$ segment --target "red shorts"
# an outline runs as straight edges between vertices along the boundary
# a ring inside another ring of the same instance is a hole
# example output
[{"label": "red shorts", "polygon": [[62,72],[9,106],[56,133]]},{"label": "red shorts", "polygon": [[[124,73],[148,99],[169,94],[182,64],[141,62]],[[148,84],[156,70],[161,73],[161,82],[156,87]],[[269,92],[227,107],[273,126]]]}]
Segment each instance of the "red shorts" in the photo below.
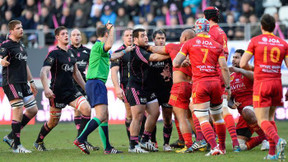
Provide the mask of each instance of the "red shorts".
[{"label": "red shorts", "polygon": [[176,107],[184,109],[188,109],[189,107],[190,99],[192,91],[192,84],[188,82],[183,82],[174,84],[173,85],[170,92],[171,96],[170,94],[169,104],[173,106],[174,107]]},{"label": "red shorts", "polygon": [[237,109],[239,113],[240,114],[241,114],[244,107],[249,106],[253,106],[253,103],[252,98],[248,98],[245,100],[239,101],[237,102],[241,102],[241,104]]},{"label": "red shorts", "polygon": [[193,104],[197,104],[204,103],[210,101],[210,104],[217,105],[221,104],[222,102],[222,93],[221,84],[219,79],[215,79],[217,80],[210,80],[198,81],[194,83],[193,84],[192,92]]},{"label": "red shorts", "polygon": [[239,117],[239,118],[238,122],[236,126],[236,129],[249,128],[248,124],[247,123],[242,116],[241,114]]},{"label": "red shorts", "polygon": [[282,95],[282,83],[280,79],[273,79],[275,80],[261,81],[254,81],[253,90],[253,107],[256,108],[266,107],[275,106],[283,106]]}]

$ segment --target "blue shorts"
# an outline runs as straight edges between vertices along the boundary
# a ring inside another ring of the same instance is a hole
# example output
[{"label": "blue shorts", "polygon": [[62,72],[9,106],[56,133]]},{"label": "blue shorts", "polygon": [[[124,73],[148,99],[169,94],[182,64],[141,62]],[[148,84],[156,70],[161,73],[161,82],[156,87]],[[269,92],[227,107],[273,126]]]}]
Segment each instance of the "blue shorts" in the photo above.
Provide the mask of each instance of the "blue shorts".
[{"label": "blue shorts", "polygon": [[108,105],[108,103],[107,90],[105,85],[103,81],[96,79],[91,79],[86,82],[86,86],[85,87],[88,100],[92,108],[97,105],[102,104]]}]

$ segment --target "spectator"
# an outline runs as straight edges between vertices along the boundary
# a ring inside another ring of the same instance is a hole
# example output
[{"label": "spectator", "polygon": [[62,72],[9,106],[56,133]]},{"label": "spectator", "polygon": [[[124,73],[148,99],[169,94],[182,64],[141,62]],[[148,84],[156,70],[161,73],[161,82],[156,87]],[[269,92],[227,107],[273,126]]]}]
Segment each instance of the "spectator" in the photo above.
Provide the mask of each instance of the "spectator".
[{"label": "spectator", "polygon": [[188,17],[186,20],[186,24],[184,25],[192,26],[190,27],[194,26],[195,22],[195,19],[192,17]]},{"label": "spectator", "polygon": [[135,25],[134,21],[129,21],[127,25],[127,28],[132,28],[133,29]]},{"label": "spectator", "polygon": [[231,14],[227,14],[226,19],[227,26],[223,27],[224,32],[226,33],[229,40],[233,40],[235,33],[235,28],[236,30],[234,18],[233,14],[229,13]]},{"label": "spectator", "polygon": [[35,0],[27,0],[25,8],[25,10],[29,10],[33,12],[31,13],[37,13],[38,9],[37,10],[37,5],[35,4]]},{"label": "spectator", "polygon": [[5,16],[5,12],[7,9],[7,4],[5,0],[0,0],[0,19],[3,19]]},{"label": "spectator", "polygon": [[[166,18],[166,13],[170,12],[169,11],[168,7],[165,5],[161,7],[161,13],[156,16],[155,19],[156,22],[161,19],[161,20],[165,20]],[[165,21],[164,22],[165,24]]]},{"label": "spectator", "polygon": [[13,17],[17,18],[20,17],[23,10],[22,6],[18,3],[16,3],[16,0],[7,0],[7,10],[10,10],[12,12],[13,16]]},{"label": "spectator", "polygon": [[249,17],[249,21],[251,26],[250,25],[251,33],[251,37],[257,36],[261,34],[261,29],[260,29],[257,16],[254,14],[253,14]]},{"label": "spectator", "polygon": [[154,20],[154,15],[152,13],[148,13],[146,17],[146,21],[149,27],[150,26],[155,26],[156,24]]},{"label": "spectator", "polygon": [[58,24],[62,26],[65,26],[67,28],[73,28],[74,24],[74,16],[70,14],[70,9],[68,7],[64,7],[62,12],[62,16],[61,19],[58,20]]},{"label": "spectator", "polygon": [[164,19],[158,19],[156,22],[156,27],[159,29],[164,27],[165,23]]},{"label": "spectator", "polygon": [[188,6],[191,8],[192,12],[192,14],[194,14],[195,15],[197,10],[199,7],[202,1],[200,0],[184,0],[183,5],[184,9],[187,5]]},{"label": "spectator", "polygon": [[237,22],[237,26],[235,30],[235,35],[234,39],[237,40],[243,40],[244,38],[244,25],[246,25],[248,21],[246,17],[243,15],[239,17],[239,21]]},{"label": "spectator", "polygon": [[49,10],[47,11],[52,11],[54,7],[51,1],[52,0],[44,0],[43,5],[42,3],[42,7],[45,7]]},{"label": "spectator", "polygon": [[126,8],[126,13],[129,13],[129,20],[135,21],[133,22],[136,24],[138,24],[139,20],[139,15],[140,9],[138,3],[135,2],[137,1],[131,0],[126,0],[124,4],[125,10]]},{"label": "spectator", "polygon": [[1,24],[8,24],[8,22],[12,20],[13,17],[11,16],[13,16],[12,11],[9,10],[5,12],[5,17],[4,18],[0,20],[1,22]]},{"label": "spectator", "polygon": [[[52,16],[56,15],[54,16],[56,16],[56,20],[62,19],[61,18],[62,16],[63,4],[62,0],[55,0],[55,5],[52,10],[51,12],[54,14]],[[54,28],[55,27],[56,29],[56,25],[57,25],[59,24],[55,24],[56,23],[54,19]]]},{"label": "spectator", "polygon": [[244,1],[242,4],[242,11],[241,16],[244,16],[248,19],[253,13],[253,8],[252,7],[248,1]]},{"label": "spectator", "polygon": [[167,35],[167,40],[172,41],[178,41],[179,39],[179,35],[181,35],[182,29],[181,29],[177,27],[178,23],[178,21],[176,17],[172,17],[170,21],[171,28],[168,29],[166,33]]},{"label": "spectator", "polygon": [[104,24],[100,21],[97,21],[96,24],[96,28]]},{"label": "spectator", "polygon": [[[39,22],[40,25],[46,25],[50,28],[54,28],[51,16],[49,12],[47,7],[42,7],[41,10],[41,14]],[[42,26],[41,28],[43,28]]]},{"label": "spectator", "polygon": [[85,16],[83,11],[81,11],[83,10],[79,8],[76,10],[76,14],[74,22],[74,27],[79,28],[83,28],[87,26],[87,16]]},{"label": "spectator", "polygon": [[73,16],[72,10],[74,5],[73,4],[74,0],[65,0],[63,4],[64,9],[65,7],[68,8],[69,8],[71,16],[72,14]]},{"label": "spectator", "polygon": [[[101,14],[103,6],[104,6],[104,4],[102,0],[93,0],[93,4],[91,10],[90,16],[91,18],[95,17],[95,13],[98,13],[98,11],[100,11],[100,15]],[[97,9],[97,12],[96,11]]]},{"label": "spectator", "polygon": [[118,14],[115,24],[115,26],[119,26],[123,27],[127,25],[129,21],[129,17],[130,16],[126,15],[125,10],[123,7],[119,7],[117,13]]},{"label": "spectator", "polygon": [[2,24],[1,26],[0,39],[0,43],[1,43],[6,40],[6,37],[8,33],[8,28],[7,24]]},{"label": "spectator", "polygon": [[152,13],[153,15],[154,7],[151,2],[151,0],[143,0],[143,3],[140,7],[140,16],[145,18],[146,17],[148,13]]},{"label": "spectator", "polygon": [[83,13],[84,17],[88,18],[89,15],[91,10],[91,5],[89,1],[83,0],[79,0],[79,2],[75,3],[75,5],[73,7],[73,12],[76,13],[78,9],[81,9]]},{"label": "spectator", "polygon": [[120,5],[117,0],[106,0],[106,3],[105,1],[104,6],[109,5],[110,5],[112,10],[113,10],[114,13],[117,13],[118,9]]},{"label": "spectator", "polygon": [[103,7],[104,9],[104,15],[103,13],[100,19],[103,24],[105,24],[109,21],[110,23],[114,25],[116,21],[117,16],[116,13],[113,12],[111,6],[109,5],[107,5]]},{"label": "spectator", "polygon": [[22,25],[24,30],[27,29],[36,29],[37,25],[34,21],[33,14],[34,13],[30,10],[25,10],[24,12],[24,16],[22,16],[18,19],[22,22]]},{"label": "spectator", "polygon": [[94,12],[93,17],[90,17],[92,18],[88,20],[89,26],[91,25],[95,26],[96,22],[100,21],[101,15],[101,10],[99,9],[95,9]]},{"label": "spectator", "polygon": [[188,6],[187,5],[184,9],[184,13],[182,17],[185,24],[186,22],[187,24],[187,19],[190,17],[194,17],[194,15],[193,15],[190,7]]}]

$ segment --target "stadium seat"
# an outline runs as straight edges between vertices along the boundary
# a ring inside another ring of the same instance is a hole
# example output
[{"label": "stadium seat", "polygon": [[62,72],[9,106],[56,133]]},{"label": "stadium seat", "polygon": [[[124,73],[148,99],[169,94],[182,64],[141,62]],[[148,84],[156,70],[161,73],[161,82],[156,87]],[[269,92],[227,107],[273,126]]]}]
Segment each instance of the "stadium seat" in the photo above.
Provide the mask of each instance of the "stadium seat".
[{"label": "stadium seat", "polygon": [[269,14],[273,16],[276,12],[277,14],[277,8],[275,7],[269,7],[265,8],[265,9],[264,13],[267,14]]},{"label": "stadium seat", "polygon": [[268,7],[281,7],[282,5],[281,1],[279,0],[264,0],[263,3],[263,7],[267,8]]}]

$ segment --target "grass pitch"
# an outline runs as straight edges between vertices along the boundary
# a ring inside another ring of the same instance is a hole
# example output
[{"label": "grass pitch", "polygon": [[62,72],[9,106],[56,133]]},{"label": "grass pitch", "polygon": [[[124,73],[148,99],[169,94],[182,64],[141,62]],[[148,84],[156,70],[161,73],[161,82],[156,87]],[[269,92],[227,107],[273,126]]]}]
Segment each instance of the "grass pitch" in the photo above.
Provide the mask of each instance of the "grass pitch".
[{"label": "grass pitch", "polygon": [[[31,154],[14,154],[7,144],[2,141],[4,136],[10,132],[11,127],[7,125],[0,125],[0,161],[6,162],[21,161],[47,161],[51,162],[56,161],[100,161],[104,162],[113,161],[144,161],[148,162],[157,161],[176,161],[180,162],[185,161],[207,161],[211,162],[234,161],[243,161],[248,162],[263,161],[263,157],[267,155],[269,151],[261,151],[259,146],[249,151],[245,151],[238,153],[232,152],[232,148],[230,136],[227,131],[226,146],[227,154],[222,156],[206,157],[204,152],[198,152],[187,154],[178,154],[174,152],[162,152],[163,137],[162,133],[163,123],[159,122],[157,126],[157,138],[160,152],[145,154],[134,154],[128,153],[128,140],[124,125],[109,125],[110,142],[115,147],[125,152],[122,154],[106,155],[103,153],[103,149],[98,130],[94,131],[89,137],[88,141],[96,146],[100,146],[100,150],[91,152],[91,155],[86,155],[80,152],[80,149],[76,148],[73,144],[76,134],[76,129],[74,123],[61,123],[46,137],[45,142],[46,148],[50,151],[44,152],[39,152],[33,149],[33,144],[43,124],[29,125],[24,128],[21,133],[21,141],[24,147],[33,151]],[[277,122],[278,129],[280,137],[288,140],[288,131],[287,127],[288,122]],[[170,142],[177,140],[177,132],[174,126]],[[286,154],[288,154],[288,150],[286,147]]]}]

